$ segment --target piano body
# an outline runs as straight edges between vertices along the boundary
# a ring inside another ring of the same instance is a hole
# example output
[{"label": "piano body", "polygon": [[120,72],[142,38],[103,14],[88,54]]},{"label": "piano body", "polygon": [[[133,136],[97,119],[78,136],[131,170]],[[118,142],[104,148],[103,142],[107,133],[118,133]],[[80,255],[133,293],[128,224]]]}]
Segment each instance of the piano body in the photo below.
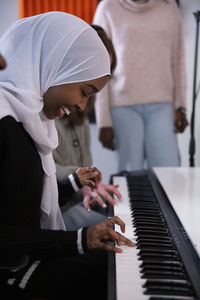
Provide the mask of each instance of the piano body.
[{"label": "piano body", "polygon": [[[119,184],[119,188],[124,200],[113,207],[109,206],[109,214],[119,216],[126,224],[126,230],[125,235],[136,243],[136,247],[133,248],[122,245],[123,253],[119,254],[109,253],[108,274],[108,300],[200,300],[200,168],[154,168],[154,170],[130,172],[123,172],[111,176],[111,182],[114,184]],[[116,230],[120,232],[119,226],[116,225]]]}]

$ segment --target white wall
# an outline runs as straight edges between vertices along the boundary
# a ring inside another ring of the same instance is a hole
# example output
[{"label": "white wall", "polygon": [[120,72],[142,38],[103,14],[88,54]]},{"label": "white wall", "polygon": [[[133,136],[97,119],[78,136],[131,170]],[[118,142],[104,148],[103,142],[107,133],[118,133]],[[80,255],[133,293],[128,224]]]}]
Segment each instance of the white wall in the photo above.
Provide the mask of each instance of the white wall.
[{"label": "white wall", "polygon": [[[200,9],[200,0],[180,0],[182,18],[183,22],[183,28],[185,41],[186,55],[186,62],[188,86],[187,91],[187,99],[188,119],[190,122],[192,103],[192,92],[194,60],[195,33],[196,27],[196,22],[194,18],[193,13]],[[92,142],[91,147],[93,158],[93,164],[99,168],[102,172],[105,184],[109,181],[110,175],[116,172],[116,165],[115,156],[114,152],[112,152],[103,148],[102,147],[98,140],[98,131],[95,125],[91,125],[91,136]],[[18,0],[0,0],[0,37],[10,24],[18,19]],[[182,161],[182,166],[189,166],[189,152],[190,128],[189,126],[183,134],[179,134],[178,137],[179,144]],[[196,102],[195,133],[196,142],[195,165],[200,167],[200,95],[199,95]],[[200,53],[199,53],[198,70],[200,69]],[[197,84],[200,80],[200,76],[198,76]],[[200,52],[200,39],[199,41],[199,52]]]},{"label": "white wall", "polygon": [[9,25],[16,21],[18,18],[18,0],[0,0],[0,36],[2,36],[2,35]]}]

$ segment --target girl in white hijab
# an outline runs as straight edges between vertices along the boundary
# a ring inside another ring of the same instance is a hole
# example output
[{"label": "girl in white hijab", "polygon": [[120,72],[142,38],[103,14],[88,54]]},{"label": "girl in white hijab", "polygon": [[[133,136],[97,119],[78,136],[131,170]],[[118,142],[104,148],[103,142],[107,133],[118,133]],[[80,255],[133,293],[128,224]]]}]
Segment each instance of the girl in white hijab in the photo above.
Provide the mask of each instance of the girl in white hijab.
[{"label": "girl in white hijab", "polygon": [[[84,288],[87,279],[84,275],[86,271],[85,259],[91,271],[95,269],[96,275],[88,275],[92,284],[96,288],[99,281],[106,276],[105,254],[95,256],[86,254],[77,260],[77,255],[82,254],[89,249],[103,249],[121,253],[120,249],[101,241],[106,239],[133,246],[132,242],[110,228],[115,223],[119,224],[124,233],[124,222],[117,217],[105,221],[93,227],[80,229],[76,232],[66,232],[58,203],[58,196],[54,162],[52,156],[52,151],[57,145],[57,134],[53,120],[57,115],[61,116],[76,109],[84,110],[87,103],[88,98],[103,88],[109,79],[110,71],[110,62],[108,52],[95,31],[84,21],[72,15],[61,12],[51,12],[20,20],[10,27],[0,41],[0,51],[6,60],[7,66],[0,74],[0,187],[1,191],[0,210],[0,271],[2,262],[5,270],[5,261],[16,269],[23,267],[19,274],[15,273],[15,279],[10,280],[7,272],[1,286],[0,298],[5,299],[16,298],[19,292],[20,299],[31,299],[31,296],[48,299],[60,299],[63,292],[72,292],[76,300],[75,282]],[[101,299],[105,299],[105,290],[101,283]],[[25,259],[23,254],[28,254],[29,260]],[[87,300],[90,297],[87,288]],[[70,282],[66,289],[66,281]],[[79,270],[77,275],[77,266]]]},{"label": "girl in white hijab", "polygon": [[22,122],[25,129],[30,135],[36,144],[39,153],[41,157],[43,168],[45,173],[41,208],[43,213],[42,224],[42,228],[65,229],[57,202],[57,183],[55,177],[55,168],[51,153],[57,146],[57,134],[53,121],[48,120],[42,112],[43,106],[43,96],[48,89],[53,86],[69,83],[86,81],[104,76],[109,74],[109,59],[104,47],[96,35],[85,22],[71,15],[67,15],[61,12],[52,12],[45,14],[39,15],[19,21],[8,30],[0,42],[0,49],[6,60],[8,65],[5,71],[0,74],[0,94],[1,92],[0,115],[1,118],[8,115],[12,116],[17,122]]}]

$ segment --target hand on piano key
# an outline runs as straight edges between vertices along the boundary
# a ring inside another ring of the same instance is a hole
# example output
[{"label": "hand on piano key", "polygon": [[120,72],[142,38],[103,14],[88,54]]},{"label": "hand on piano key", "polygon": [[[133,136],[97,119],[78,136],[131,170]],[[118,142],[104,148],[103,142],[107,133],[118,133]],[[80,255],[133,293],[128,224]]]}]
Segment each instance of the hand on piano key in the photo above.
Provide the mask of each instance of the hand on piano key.
[{"label": "hand on piano key", "polygon": [[[89,211],[93,208],[91,207],[95,207],[97,203],[104,208],[108,207],[103,199],[103,198],[112,205],[115,206],[113,205],[117,204],[117,201],[121,202],[122,200],[122,196],[118,189],[119,185],[112,185],[104,184],[100,182],[97,187],[96,189],[91,190],[90,187],[86,186],[84,186],[82,191],[83,199],[83,203],[85,208]],[[114,194],[115,197],[112,197],[111,194]]]},{"label": "hand on piano key", "polygon": [[[106,219],[105,221],[93,226],[88,228],[87,231],[87,243],[88,249],[92,250],[93,249],[101,249],[114,252],[117,253],[121,253],[124,251],[123,250],[116,246],[126,245],[130,247],[134,247],[135,245],[132,241],[113,229],[112,227],[116,224],[120,226],[122,233],[126,232],[125,231],[125,224],[119,217],[115,216],[114,217]],[[115,242],[116,245],[113,245],[106,242]]]}]

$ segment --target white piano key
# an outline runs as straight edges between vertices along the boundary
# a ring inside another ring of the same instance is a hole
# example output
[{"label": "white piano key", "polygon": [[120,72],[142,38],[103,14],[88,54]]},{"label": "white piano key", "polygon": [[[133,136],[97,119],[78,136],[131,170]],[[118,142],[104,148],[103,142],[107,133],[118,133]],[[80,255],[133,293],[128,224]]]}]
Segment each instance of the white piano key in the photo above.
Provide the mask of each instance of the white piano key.
[{"label": "white piano key", "polygon": [[[142,287],[146,280],[142,279],[139,266],[141,262],[138,259],[137,253],[140,252],[134,247],[129,247],[123,244],[120,248],[124,251],[123,252],[115,255],[116,259],[116,288],[117,300],[131,300],[135,299],[140,300],[148,300],[150,296],[144,295],[144,290]],[[123,197],[123,201],[114,206],[114,214],[122,219],[126,223],[125,229],[125,233],[121,233],[134,242],[136,238],[134,231],[134,227],[132,223],[131,212],[129,205],[128,193],[128,189],[125,177],[117,176],[113,178],[113,184],[119,184],[119,190]],[[115,230],[121,232],[119,226],[115,225]]]}]

